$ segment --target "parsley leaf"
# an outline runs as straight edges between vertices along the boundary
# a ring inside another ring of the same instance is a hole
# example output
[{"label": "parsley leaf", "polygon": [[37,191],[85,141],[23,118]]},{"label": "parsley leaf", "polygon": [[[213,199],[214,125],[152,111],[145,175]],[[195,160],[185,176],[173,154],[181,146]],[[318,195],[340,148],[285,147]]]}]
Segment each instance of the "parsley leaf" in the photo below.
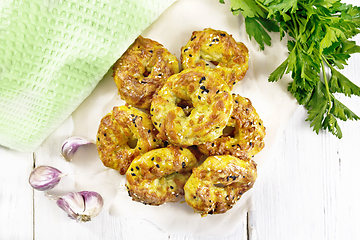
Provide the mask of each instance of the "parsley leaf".
[{"label": "parsley leaf", "polygon": [[338,71],[335,68],[331,67],[331,73],[332,73],[331,77],[329,81],[329,88],[332,93],[343,93],[347,96],[355,95],[360,96],[360,88]]},{"label": "parsley leaf", "polygon": [[[337,120],[360,120],[356,114],[335,98],[334,93],[342,93],[348,97],[353,95],[360,96],[360,88],[336,69],[344,69],[351,54],[360,53],[360,46],[350,39],[360,33],[360,7],[342,3],[340,0],[230,0],[231,11],[236,15],[241,13],[245,19],[246,31],[250,39],[254,38],[259,45],[261,50],[271,45],[271,38],[268,32],[279,32],[281,40],[286,34],[290,37],[287,45],[290,56],[271,73],[268,80],[274,82],[280,80],[284,74],[291,74],[293,81],[289,84],[288,89],[297,100],[299,104],[304,105],[308,112],[307,120],[317,134],[322,128],[327,130],[339,138],[343,136]],[[331,73],[329,78],[325,71],[328,67]],[[219,0],[222,4],[225,0]]]},{"label": "parsley leaf", "polygon": [[[270,21],[262,20],[255,17],[247,17],[249,18],[245,18],[245,22],[246,30],[248,34],[250,39],[254,37],[256,41],[260,46],[260,50],[264,50],[265,46],[265,44],[270,46],[271,44],[271,38],[264,28],[263,26],[266,26],[271,25]],[[268,27],[271,29],[271,26]]]}]

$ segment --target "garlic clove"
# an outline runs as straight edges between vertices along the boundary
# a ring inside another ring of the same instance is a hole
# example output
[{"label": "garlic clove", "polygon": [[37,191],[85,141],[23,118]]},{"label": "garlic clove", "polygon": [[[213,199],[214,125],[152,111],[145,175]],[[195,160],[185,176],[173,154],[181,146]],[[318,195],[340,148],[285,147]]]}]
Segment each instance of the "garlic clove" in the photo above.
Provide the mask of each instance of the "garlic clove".
[{"label": "garlic clove", "polygon": [[84,197],[85,201],[85,212],[93,217],[97,216],[101,211],[103,207],[104,203],[103,199],[100,194],[97,193],[92,191],[82,191],[81,194]]},{"label": "garlic clove", "polygon": [[42,166],[37,167],[30,173],[29,180],[29,184],[35,189],[41,191],[49,190],[55,187],[60,181],[63,176],[65,176],[61,171],[53,167],[49,166],[42,165]]},{"label": "garlic clove", "polygon": [[89,221],[94,217],[95,217],[100,213],[102,209],[104,204],[103,199],[100,194],[92,191],[82,191],[80,192],[71,192],[60,197],[57,201],[57,205],[67,213],[70,218],[75,220],[79,222],[85,222]]},{"label": "garlic clove", "polygon": [[63,142],[61,150],[61,154],[64,158],[65,160],[70,162],[75,154],[79,147],[83,145],[94,144],[94,141],[84,137],[83,137],[74,136],[67,139]]},{"label": "garlic clove", "polygon": [[82,195],[77,192],[70,192],[60,197],[56,202],[58,206],[66,212],[71,219],[77,220],[79,217],[79,213],[82,213],[85,209],[85,204]]}]

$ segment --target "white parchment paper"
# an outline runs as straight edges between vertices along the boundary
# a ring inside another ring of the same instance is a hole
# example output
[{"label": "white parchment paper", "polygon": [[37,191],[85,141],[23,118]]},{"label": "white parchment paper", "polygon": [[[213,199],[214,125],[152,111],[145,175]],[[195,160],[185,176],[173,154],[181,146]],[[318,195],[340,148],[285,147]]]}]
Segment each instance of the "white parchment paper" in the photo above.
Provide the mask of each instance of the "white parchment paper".
[{"label": "white parchment paper", "polygon": [[[242,17],[232,15],[229,4],[221,4],[216,0],[179,0],[165,11],[159,19],[143,32],[143,37],[148,37],[161,43],[180,59],[180,50],[188,41],[193,31],[209,27],[226,31],[234,36],[235,40],[243,42],[248,47],[250,56],[249,69],[244,79],[236,85],[233,91],[250,99],[263,121],[266,128],[265,148],[262,152],[255,156],[254,160],[258,163],[258,169],[271,155],[272,144],[276,141],[277,133],[283,131],[294,112],[297,106],[295,99],[285,90],[290,79],[287,75],[279,83],[269,83],[267,79],[271,72],[284,61],[287,55],[286,40],[280,42],[277,34],[272,34],[273,42],[272,47],[266,47],[265,51],[260,51],[256,42],[248,39]],[[204,217],[194,213],[192,209],[183,201],[175,203],[168,203],[162,206],[148,206],[137,202],[133,202],[127,194],[125,186],[125,177],[113,170],[104,167],[98,157],[95,147],[89,149],[86,153],[82,153],[81,159],[72,162],[73,169],[76,174],[76,189],[81,190],[96,190],[104,197],[106,210],[114,217],[132,217],[145,219],[153,223],[168,233],[174,233],[204,235],[222,235],[231,233],[243,219],[249,207],[248,201],[251,196],[251,190],[243,196],[233,209],[222,215],[211,215]],[[117,106],[125,104],[118,96],[116,86],[111,76],[111,69],[94,91],[78,109],[73,113],[72,117],[74,128],[73,135],[82,136],[95,139],[100,119]]]}]

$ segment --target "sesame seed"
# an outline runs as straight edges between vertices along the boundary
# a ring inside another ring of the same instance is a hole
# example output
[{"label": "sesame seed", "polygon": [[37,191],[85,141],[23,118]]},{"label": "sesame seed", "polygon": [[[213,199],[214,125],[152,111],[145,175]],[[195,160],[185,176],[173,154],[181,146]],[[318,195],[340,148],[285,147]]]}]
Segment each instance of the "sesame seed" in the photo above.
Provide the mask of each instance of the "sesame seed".
[{"label": "sesame seed", "polygon": [[191,38],[191,42],[192,41],[197,37],[195,36]]},{"label": "sesame seed", "polygon": [[132,176],[136,176],[136,174],[135,173],[131,173]]},{"label": "sesame seed", "polygon": [[189,54],[189,57],[192,57],[192,54]]},{"label": "sesame seed", "polygon": [[139,170],[139,168],[140,167],[136,166],[136,169]]},{"label": "sesame seed", "polygon": [[159,168],[160,168],[159,164],[156,164],[156,167]]}]

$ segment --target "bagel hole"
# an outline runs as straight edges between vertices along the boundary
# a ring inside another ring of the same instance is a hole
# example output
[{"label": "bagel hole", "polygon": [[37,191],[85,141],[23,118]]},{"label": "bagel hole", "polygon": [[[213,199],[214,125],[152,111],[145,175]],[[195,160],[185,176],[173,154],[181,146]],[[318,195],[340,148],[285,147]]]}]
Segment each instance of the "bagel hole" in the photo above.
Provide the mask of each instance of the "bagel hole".
[{"label": "bagel hole", "polygon": [[220,183],[216,184],[212,184],[216,187],[219,187],[224,188],[226,186],[224,184]]},{"label": "bagel hole", "polygon": [[127,143],[127,144],[131,149],[135,149],[137,145],[138,139],[130,139]]},{"label": "bagel hole", "polygon": [[228,137],[226,136],[234,137],[235,133],[235,127],[227,126],[223,129],[223,133],[222,136]]},{"label": "bagel hole", "polygon": [[212,61],[204,60],[207,67],[214,68],[216,68],[219,63],[220,62],[214,61]]},{"label": "bagel hole", "polygon": [[150,75],[151,71],[145,70],[145,72],[143,74],[144,77],[148,77]]},{"label": "bagel hole", "polygon": [[188,116],[192,113],[191,112],[194,108],[192,102],[188,100],[181,99],[181,101],[177,103],[177,107],[183,108],[182,109],[186,116]]}]

